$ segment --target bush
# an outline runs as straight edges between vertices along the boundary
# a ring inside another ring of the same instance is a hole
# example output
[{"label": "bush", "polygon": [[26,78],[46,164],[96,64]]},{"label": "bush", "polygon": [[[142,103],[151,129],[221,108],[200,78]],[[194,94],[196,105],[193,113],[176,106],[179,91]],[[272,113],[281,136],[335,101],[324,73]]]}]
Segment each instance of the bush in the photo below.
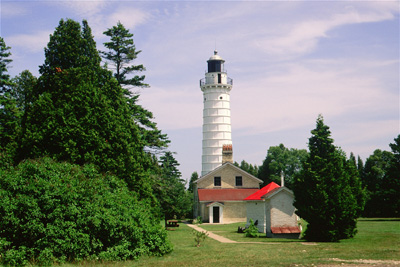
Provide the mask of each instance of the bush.
[{"label": "bush", "polygon": [[255,238],[253,237],[258,237],[258,230],[257,226],[255,226],[254,222],[251,218],[250,220],[250,224],[248,228],[244,230],[245,234],[246,237],[250,237]]},{"label": "bush", "polygon": [[8,171],[0,170],[0,222],[0,264],[17,265],[24,265],[29,261],[44,265],[48,265],[54,262],[77,261],[88,259],[111,260],[120,260],[137,259],[141,254],[156,255],[162,255],[172,251],[172,245],[167,239],[167,234],[156,219],[148,212],[149,208],[147,204],[138,201],[134,193],[128,190],[126,184],[114,176],[99,174],[93,165],[80,166],[67,163],[58,163],[46,158],[37,161],[29,160]]},{"label": "bush", "polygon": [[209,233],[205,232],[200,231],[202,232],[195,230],[192,231],[192,232],[194,236],[195,244],[196,247],[200,247],[202,242],[207,238],[208,234]]}]

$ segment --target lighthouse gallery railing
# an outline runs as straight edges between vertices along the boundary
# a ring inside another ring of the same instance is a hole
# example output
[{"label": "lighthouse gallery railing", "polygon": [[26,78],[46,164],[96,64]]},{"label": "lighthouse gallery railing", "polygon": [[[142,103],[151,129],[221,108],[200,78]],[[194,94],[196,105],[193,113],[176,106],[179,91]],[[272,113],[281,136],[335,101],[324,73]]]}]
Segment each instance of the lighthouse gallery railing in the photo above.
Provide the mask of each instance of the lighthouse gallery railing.
[{"label": "lighthouse gallery railing", "polygon": [[[215,82],[214,78],[207,78],[209,77],[200,79],[200,86],[202,86],[208,84],[214,84]],[[225,83],[216,83],[219,84],[226,84],[233,85],[233,79],[232,79],[228,77],[227,78],[227,82]]]}]

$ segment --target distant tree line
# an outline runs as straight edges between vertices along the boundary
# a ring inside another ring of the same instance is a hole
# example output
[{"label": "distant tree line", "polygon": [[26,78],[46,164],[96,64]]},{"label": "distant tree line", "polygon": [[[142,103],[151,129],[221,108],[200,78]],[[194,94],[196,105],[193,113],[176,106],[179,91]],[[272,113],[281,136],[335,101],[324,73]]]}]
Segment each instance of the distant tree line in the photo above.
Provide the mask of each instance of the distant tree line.
[{"label": "distant tree line", "polygon": [[[164,255],[173,249],[159,220],[185,216],[191,211],[191,200],[172,153],[166,150],[170,141],[158,128],[152,113],[138,104],[140,94],[132,90],[137,87],[146,88],[145,76],[137,74],[145,70],[144,66],[133,64],[139,53],[136,49],[130,32],[120,23],[104,32],[111,40],[104,45],[108,50],[99,53],[88,23],[84,20],[81,24],[70,19],[61,19],[45,49],[45,61],[39,68],[40,77],[34,77],[28,69],[13,78],[8,74],[8,68],[12,61],[11,52],[4,39],[0,38],[0,265],[50,264],[86,260],[120,260],[135,259],[144,254],[153,255]],[[102,56],[107,63],[102,65]],[[109,64],[114,71],[108,69]]]}]

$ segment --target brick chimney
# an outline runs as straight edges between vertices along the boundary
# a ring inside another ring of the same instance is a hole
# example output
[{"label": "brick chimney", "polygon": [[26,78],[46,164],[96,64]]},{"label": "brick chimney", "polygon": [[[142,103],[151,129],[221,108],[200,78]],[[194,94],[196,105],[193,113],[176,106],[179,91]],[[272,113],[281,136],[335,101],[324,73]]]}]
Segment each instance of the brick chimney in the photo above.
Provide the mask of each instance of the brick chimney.
[{"label": "brick chimney", "polygon": [[233,153],[232,144],[224,144],[222,150],[222,164],[226,163],[227,162],[233,163]]}]

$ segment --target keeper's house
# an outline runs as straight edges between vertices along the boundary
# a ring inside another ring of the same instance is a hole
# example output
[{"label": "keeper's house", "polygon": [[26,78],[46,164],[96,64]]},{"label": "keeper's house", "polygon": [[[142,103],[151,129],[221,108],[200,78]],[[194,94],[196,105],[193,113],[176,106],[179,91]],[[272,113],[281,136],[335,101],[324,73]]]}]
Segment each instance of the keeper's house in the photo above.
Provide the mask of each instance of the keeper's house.
[{"label": "keeper's house", "polygon": [[198,180],[196,181],[197,193],[195,197],[197,199],[195,209],[195,216],[201,216],[203,222],[216,223],[246,222],[246,201],[243,200],[249,196],[258,191],[262,182],[263,181],[246,172],[237,167],[230,162],[225,162],[224,164],[203,176]]}]

